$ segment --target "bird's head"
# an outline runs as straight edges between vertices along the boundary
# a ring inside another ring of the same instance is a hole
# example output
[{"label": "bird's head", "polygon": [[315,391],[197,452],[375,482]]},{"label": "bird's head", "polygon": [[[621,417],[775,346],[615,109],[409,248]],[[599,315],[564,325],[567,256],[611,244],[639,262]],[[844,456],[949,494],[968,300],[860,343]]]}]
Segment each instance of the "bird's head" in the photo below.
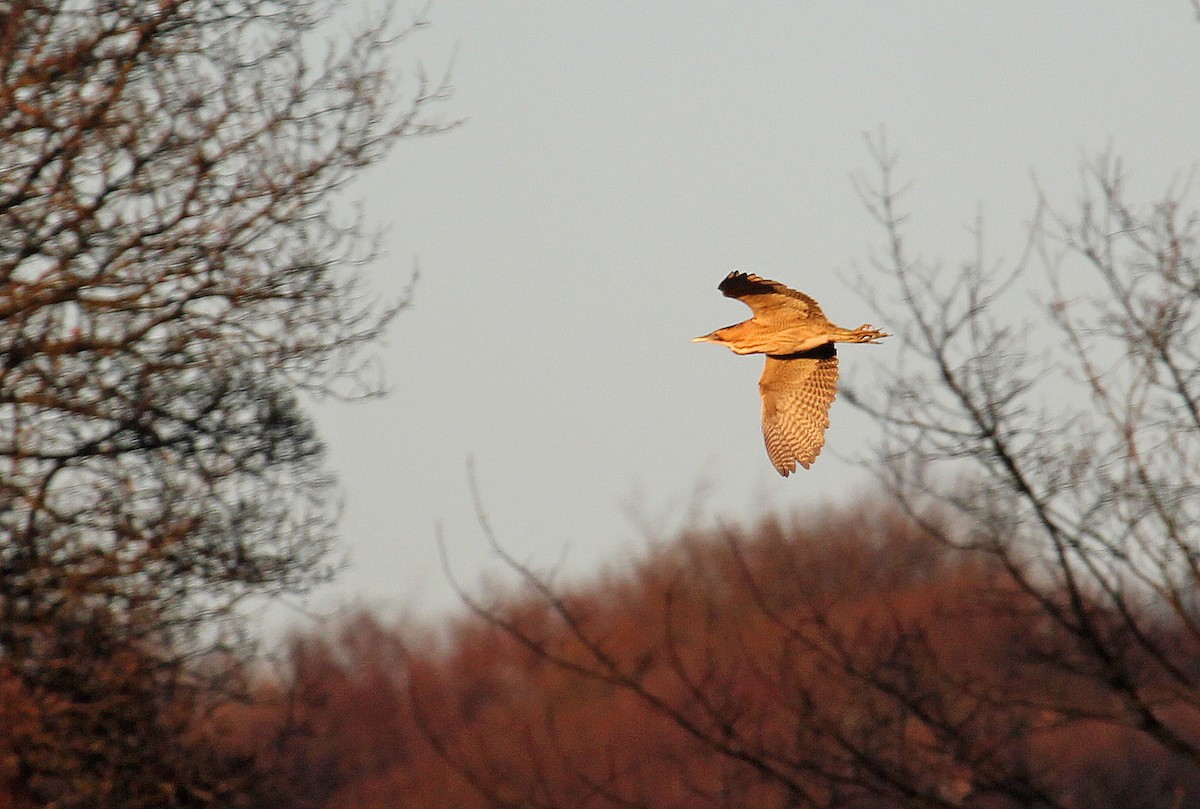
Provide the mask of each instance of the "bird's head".
[{"label": "bird's head", "polygon": [[693,338],[691,342],[698,343],[702,343],[706,342],[710,343],[725,344],[727,343],[727,339],[722,333],[726,329],[719,329],[711,333]]},{"label": "bird's head", "polygon": [[745,322],[722,328],[708,334],[694,338],[691,342],[705,342],[723,345],[738,354],[753,353],[760,350],[757,346],[747,343],[747,327]]}]

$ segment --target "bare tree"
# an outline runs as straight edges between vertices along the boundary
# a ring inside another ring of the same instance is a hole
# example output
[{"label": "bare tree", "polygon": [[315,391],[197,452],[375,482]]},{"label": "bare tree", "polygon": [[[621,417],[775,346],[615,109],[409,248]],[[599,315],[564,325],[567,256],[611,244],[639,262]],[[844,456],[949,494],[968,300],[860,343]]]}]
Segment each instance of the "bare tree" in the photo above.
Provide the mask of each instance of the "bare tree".
[{"label": "bare tree", "polygon": [[453,661],[430,673],[417,661],[410,667],[415,718],[444,760],[480,793],[480,806],[747,807],[956,807],[970,796],[991,806],[1067,806],[1062,749],[1027,738],[1026,729],[1043,717],[1035,700],[1061,686],[1061,680],[1008,665],[1021,652],[1022,618],[1032,607],[1025,595],[1004,587],[994,563],[958,554],[888,507],[860,504],[843,515],[825,514],[787,522],[767,520],[754,530],[685,535],[624,574],[588,587],[555,588],[547,576],[496,549],[524,583],[521,591],[489,601],[466,598],[485,626],[471,643],[487,645],[487,665],[473,664],[467,691]]},{"label": "bare tree", "polygon": [[1036,602],[1029,628],[1043,627],[1064,641],[1055,648],[1052,664],[1103,699],[1103,720],[1143,732],[1161,746],[1200,768],[1200,741],[1189,727],[1200,711],[1200,610],[1200,242],[1200,215],[1188,206],[1187,187],[1172,188],[1156,203],[1139,207],[1128,199],[1121,163],[1107,156],[1084,167],[1084,194],[1077,211],[1068,214],[1043,201],[1031,226],[1028,250],[1008,267],[979,254],[953,270],[913,260],[904,241],[904,215],[894,188],[895,158],[881,141],[874,146],[881,180],[865,193],[888,238],[877,268],[893,282],[894,294],[877,304],[903,314],[902,360],[884,375],[878,396],[851,396],[877,418],[883,432],[878,465],[892,493],[916,515],[934,501],[964,518],[967,531],[938,531],[944,541],[989,555],[1003,567],[1008,583]]},{"label": "bare tree", "polygon": [[[397,27],[384,16],[337,40],[321,41],[323,25],[338,3],[255,0],[167,0],[151,3],[98,0],[20,0],[0,4],[0,501],[0,667],[19,684],[38,720],[5,740],[16,763],[13,791],[29,805],[198,805],[217,798],[211,784],[189,794],[178,756],[138,756],[99,742],[146,731],[114,707],[98,671],[124,656],[142,661],[129,671],[152,672],[140,701],[178,697],[189,658],[224,643],[239,626],[237,603],[248,596],[301,592],[326,576],[336,502],[319,439],[299,397],[309,392],[364,396],[378,389],[360,355],[397,309],[373,304],[361,288],[357,268],[375,256],[373,237],[333,202],[339,189],[398,139],[444,128],[428,109],[446,90],[417,76],[406,90],[390,63],[398,45],[424,22]],[[144,707],[150,724],[168,715]]]},{"label": "bare tree", "polygon": [[[925,504],[914,521],[891,509],[859,503],[843,515],[808,515],[790,522],[767,520],[754,530],[685,535],[622,572],[591,585],[555,586],[552,577],[494,548],[523,584],[484,600],[463,595],[482,625],[457,629],[463,640],[432,656],[418,645],[396,677],[412,695],[411,719],[475,796],[404,793],[421,806],[746,807],[1045,807],[1049,809],[1168,809],[1200,800],[1200,769],[1153,728],[1126,714],[1120,686],[1087,665],[1077,631],[1054,617],[1075,596],[1060,582],[1039,580],[1037,591],[1011,572],[1011,557],[986,549],[998,532],[945,509],[941,518]],[[1116,647],[1128,619],[1092,594],[1079,593],[1080,611]],[[1195,698],[1190,692],[1161,704],[1164,724],[1184,744],[1200,735],[1198,717],[1175,709]],[[1195,659],[1200,646],[1160,621],[1153,630],[1179,659]],[[1128,654],[1128,672],[1150,692],[1159,663]],[[408,782],[394,772],[372,781],[399,789]],[[440,782],[447,776],[426,763],[423,771]]]}]

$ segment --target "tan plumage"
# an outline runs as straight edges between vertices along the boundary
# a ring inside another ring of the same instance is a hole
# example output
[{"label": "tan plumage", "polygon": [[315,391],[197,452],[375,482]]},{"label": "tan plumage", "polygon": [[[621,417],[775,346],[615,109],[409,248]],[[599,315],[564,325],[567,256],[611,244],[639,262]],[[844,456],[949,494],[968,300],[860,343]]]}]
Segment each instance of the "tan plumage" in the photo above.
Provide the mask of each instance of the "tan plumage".
[{"label": "tan plumage", "polygon": [[866,324],[852,331],[830,324],[813,298],[778,283],[750,274],[731,272],[718,287],[722,293],[745,303],[753,310],[753,318],[697,338],[693,341],[721,343],[740,354],[761,353],[768,355],[759,384],[762,401],[763,434],[768,456],[781,475],[788,476],[799,465],[808,469],[823,447],[829,409],[836,394],[838,365],[834,342],[874,343],[888,335]]}]

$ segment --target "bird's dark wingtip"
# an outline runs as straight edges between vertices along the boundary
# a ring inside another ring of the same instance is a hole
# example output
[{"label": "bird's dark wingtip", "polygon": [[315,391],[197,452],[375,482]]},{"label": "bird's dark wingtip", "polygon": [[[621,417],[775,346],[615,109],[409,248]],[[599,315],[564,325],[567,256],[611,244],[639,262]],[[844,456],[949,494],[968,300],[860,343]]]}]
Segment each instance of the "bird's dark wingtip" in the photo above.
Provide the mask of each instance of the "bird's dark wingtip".
[{"label": "bird's dark wingtip", "polygon": [[757,294],[770,294],[778,291],[773,282],[767,281],[759,276],[738,271],[734,271],[729,273],[723,281],[719,284],[718,288],[724,295],[734,298]]}]

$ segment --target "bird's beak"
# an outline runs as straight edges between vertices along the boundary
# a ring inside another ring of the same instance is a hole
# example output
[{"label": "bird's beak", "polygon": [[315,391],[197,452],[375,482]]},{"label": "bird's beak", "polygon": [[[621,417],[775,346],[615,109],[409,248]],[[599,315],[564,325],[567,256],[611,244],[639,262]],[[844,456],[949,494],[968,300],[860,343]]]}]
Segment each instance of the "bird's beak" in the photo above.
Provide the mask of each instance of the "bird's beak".
[{"label": "bird's beak", "polygon": [[690,341],[694,343],[699,342],[713,342],[713,335],[712,333],[694,338]]}]

